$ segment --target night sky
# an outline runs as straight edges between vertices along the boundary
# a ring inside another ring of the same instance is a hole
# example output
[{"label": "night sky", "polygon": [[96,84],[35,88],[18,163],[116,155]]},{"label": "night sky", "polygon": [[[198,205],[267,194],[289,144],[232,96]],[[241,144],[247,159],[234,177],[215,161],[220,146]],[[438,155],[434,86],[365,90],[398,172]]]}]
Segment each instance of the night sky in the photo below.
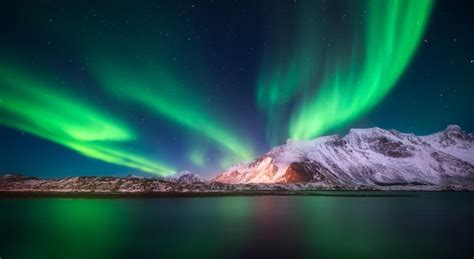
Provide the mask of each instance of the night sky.
[{"label": "night sky", "polygon": [[457,124],[469,132],[474,132],[474,21],[472,1],[363,1],[295,1],[50,1],[7,1],[0,2],[0,173],[14,172],[43,177],[83,175],[168,175],[183,169],[208,177],[236,162],[253,159],[275,145],[284,143],[286,139],[309,139],[328,134],[344,134],[351,128],[379,127],[424,135],[443,130],[449,124]]}]

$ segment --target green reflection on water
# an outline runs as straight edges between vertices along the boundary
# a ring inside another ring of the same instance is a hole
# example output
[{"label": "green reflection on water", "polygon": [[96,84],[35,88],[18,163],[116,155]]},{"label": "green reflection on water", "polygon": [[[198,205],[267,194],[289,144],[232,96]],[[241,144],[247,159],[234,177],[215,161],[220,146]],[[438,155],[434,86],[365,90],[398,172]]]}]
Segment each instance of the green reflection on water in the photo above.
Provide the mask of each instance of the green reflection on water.
[{"label": "green reflection on water", "polygon": [[[308,199],[300,200],[301,206],[298,208],[306,207],[306,213],[310,213],[307,218],[313,219],[305,222],[306,231],[300,232],[307,235],[306,238],[314,249],[308,250],[324,256],[349,256],[348,252],[360,254],[365,254],[377,245],[369,239],[371,238],[365,235],[355,238],[346,238],[346,233],[353,231],[359,231],[366,226],[362,224],[355,226],[347,221],[347,218],[338,214],[337,209],[338,205],[329,199],[323,197],[310,200]],[[356,217],[357,215],[352,215]]]},{"label": "green reflection on water", "polygon": [[161,250],[156,255],[162,258],[225,258],[231,253],[235,253],[246,240],[251,223],[252,212],[254,204],[254,199],[246,197],[228,197],[226,198],[200,198],[178,199],[171,201],[173,222],[174,226],[172,230],[162,225],[166,229],[161,234],[156,236],[156,240],[161,243]]},{"label": "green reflection on water", "polygon": [[289,197],[283,196],[150,199],[0,199],[0,257],[5,258],[231,258],[265,257],[300,258],[386,258],[392,255],[402,258],[440,258],[464,257],[471,254],[474,211],[472,207],[473,193],[425,193],[415,197],[350,197],[349,192],[343,192],[348,197],[325,197],[319,196]]},{"label": "green reflection on water", "polygon": [[79,258],[102,258],[114,256],[119,251],[116,246],[123,237],[118,235],[117,228],[126,228],[126,219],[120,217],[120,206],[117,206],[116,201],[100,200],[55,200],[47,205],[45,209],[50,216],[51,222],[48,227],[51,231],[50,236],[52,240],[48,244],[58,244],[57,251],[59,257],[66,258],[76,257]]},{"label": "green reflection on water", "polygon": [[304,221],[300,222],[300,231],[304,236],[306,245],[305,254],[305,258],[313,258],[317,257],[330,258],[369,258],[387,255],[389,251],[399,255],[405,255],[406,251],[403,250],[403,246],[400,241],[407,241],[410,237],[404,237],[402,233],[404,229],[398,228],[396,224],[390,224],[391,220],[395,223],[397,220],[389,217],[397,215],[396,210],[401,208],[400,204],[394,203],[386,198],[366,198],[362,197],[358,198],[338,197],[303,197],[296,200],[298,204],[299,213],[305,213]]},{"label": "green reflection on water", "polygon": [[16,223],[5,228],[9,240],[2,239],[3,258],[104,258],[116,256],[120,251],[117,246],[123,238],[117,234],[117,229],[126,227],[126,217],[121,217],[121,210],[116,201],[106,200],[60,199],[30,199],[26,200],[18,200],[2,201],[1,207],[4,212],[0,218],[4,223],[5,220]]}]

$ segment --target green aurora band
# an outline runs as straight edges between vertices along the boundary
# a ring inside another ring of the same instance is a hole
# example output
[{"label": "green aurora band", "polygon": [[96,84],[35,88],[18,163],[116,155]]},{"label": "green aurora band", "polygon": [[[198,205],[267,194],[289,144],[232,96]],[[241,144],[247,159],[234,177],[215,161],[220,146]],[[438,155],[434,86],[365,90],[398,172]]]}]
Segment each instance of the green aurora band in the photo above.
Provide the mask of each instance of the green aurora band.
[{"label": "green aurora band", "polygon": [[[267,136],[272,146],[289,136],[294,139],[309,139],[333,129],[340,128],[355,120],[378,104],[396,84],[413,57],[427,25],[433,4],[432,0],[389,0],[385,1],[365,0],[363,4],[348,2],[360,9],[361,20],[346,24],[352,48],[348,49],[343,39],[333,44],[344,47],[327,49],[324,34],[333,28],[326,28],[323,24],[306,22],[321,14],[320,7],[313,1],[307,1],[300,5],[300,17],[296,17],[293,30],[296,34],[294,42],[288,41],[289,34],[284,33],[275,41],[269,40],[277,51],[266,53],[257,81],[256,97],[258,106],[267,116]],[[124,39],[110,32],[98,44],[95,34],[82,33],[76,42],[84,41],[78,50],[87,57],[85,65],[98,80],[98,84],[114,97],[146,108],[160,118],[165,118],[190,133],[188,137],[199,137],[185,153],[192,164],[203,169],[210,154],[202,145],[212,143],[222,155],[220,165],[223,169],[233,163],[254,158],[254,147],[233,128],[225,115],[225,110],[221,112],[210,105],[197,85],[188,82],[193,75],[178,70],[170,64],[162,64],[170,55],[195,52],[185,45],[177,50],[168,50],[164,47],[157,50],[151,46],[160,46],[161,38],[150,38],[154,24],[135,34],[134,26],[128,28],[130,35]],[[134,131],[124,123],[99,110],[76,96],[62,92],[59,84],[46,80],[34,73],[0,63],[0,125],[11,127],[57,143],[88,157],[154,174],[167,175],[176,171],[164,163],[130,150],[125,146],[138,138]],[[196,67],[202,57],[189,58],[191,67]],[[146,43],[143,51],[136,47],[138,38]],[[72,21],[71,28],[81,28]],[[64,34],[69,38],[74,35]]]},{"label": "green aurora band", "polygon": [[[330,61],[322,62],[320,57],[323,50],[318,50],[322,45],[322,37],[317,37],[318,27],[302,23],[299,27],[297,41],[294,47],[294,53],[290,54],[288,63],[283,57],[274,62],[264,60],[264,65],[257,82],[257,103],[266,112],[269,123],[267,134],[271,141],[280,140],[285,136],[275,133],[275,123],[281,123],[281,111],[287,109],[290,116],[288,134],[292,139],[309,139],[331,130],[348,124],[367,112],[383,99],[404,72],[414,55],[425,30],[433,4],[431,0],[390,0],[388,1],[365,1],[365,10],[363,39],[354,38],[353,48],[345,59],[338,56],[330,56]],[[302,19],[307,19],[310,8],[304,8]]]},{"label": "green aurora band", "polygon": [[194,165],[198,167],[202,167],[204,166],[206,162],[205,153],[203,150],[195,148],[192,148],[188,153],[188,158],[193,164]]},{"label": "green aurora band", "polygon": [[[119,97],[139,104],[149,109],[158,115],[166,118],[206,138],[211,140],[228,153],[222,160],[221,164],[228,166],[232,163],[244,160],[250,160],[254,158],[254,154],[252,150],[252,146],[244,141],[235,134],[229,128],[225,127],[226,123],[218,119],[216,112],[202,101],[198,92],[192,92],[190,87],[176,80],[174,76],[164,71],[163,66],[142,67],[138,70],[131,67],[111,65],[104,62],[100,62],[95,66],[99,79],[107,91]],[[190,159],[196,166],[203,167],[203,159],[197,159],[196,154]]]},{"label": "green aurora band", "polygon": [[84,103],[79,100],[58,91],[53,85],[22,71],[5,66],[0,64],[0,120],[0,124],[20,130],[57,143],[76,151],[85,156],[111,163],[141,170],[145,172],[163,175],[168,175],[174,172],[170,167],[129,151],[120,145],[136,139],[136,135],[122,123]]}]

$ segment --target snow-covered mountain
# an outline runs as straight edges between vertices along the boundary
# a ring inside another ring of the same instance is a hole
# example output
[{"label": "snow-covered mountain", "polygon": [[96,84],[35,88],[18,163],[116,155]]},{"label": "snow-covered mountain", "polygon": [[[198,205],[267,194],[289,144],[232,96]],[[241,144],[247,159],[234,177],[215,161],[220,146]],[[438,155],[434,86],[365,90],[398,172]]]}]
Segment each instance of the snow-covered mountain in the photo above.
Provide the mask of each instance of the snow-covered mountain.
[{"label": "snow-covered mountain", "polygon": [[42,179],[15,174],[0,175],[0,196],[10,193],[62,193],[111,194],[168,195],[172,194],[201,195],[220,195],[240,193],[263,194],[282,194],[293,195],[307,191],[330,190],[474,190],[474,134],[467,134],[459,126],[451,125],[446,130],[426,136],[419,136],[376,128],[364,129],[353,129],[344,137],[333,135],[305,141],[288,141],[285,145],[277,146],[256,160],[233,166],[210,181],[206,181],[194,174],[184,171],[170,177],[162,178],[147,178],[130,175],[126,177],[84,176],[53,179]]},{"label": "snow-covered mountain", "polygon": [[170,177],[165,178],[165,180],[176,183],[183,184],[190,184],[201,183],[205,182],[205,180],[199,176],[195,174],[188,171],[182,171],[175,174]]},{"label": "snow-covered mountain", "polygon": [[294,141],[290,140],[285,144],[274,148],[256,160],[233,166],[213,179],[217,182],[237,184],[262,183],[313,183],[323,186],[377,186],[424,185],[447,186],[474,186],[474,135],[465,133],[458,125],[449,125],[446,130],[426,136],[419,136],[403,133],[393,130],[388,131],[381,128],[353,129],[345,136],[332,135],[304,141]]}]

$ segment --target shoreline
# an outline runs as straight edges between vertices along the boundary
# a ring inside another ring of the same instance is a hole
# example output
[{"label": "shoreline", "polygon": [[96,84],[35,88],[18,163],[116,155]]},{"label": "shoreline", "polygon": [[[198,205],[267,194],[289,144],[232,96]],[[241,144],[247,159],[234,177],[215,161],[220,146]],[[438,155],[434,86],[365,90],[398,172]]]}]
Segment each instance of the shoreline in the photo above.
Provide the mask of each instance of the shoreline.
[{"label": "shoreline", "polygon": [[220,192],[50,192],[42,191],[38,192],[24,191],[0,191],[0,200],[6,199],[27,198],[100,198],[108,199],[137,198],[196,198],[219,197],[241,197],[264,196],[303,196],[326,197],[335,197],[358,198],[365,197],[369,198],[386,197],[418,197],[417,193],[452,193],[473,192],[468,190],[440,190],[436,191],[430,190],[392,190],[388,191],[374,190],[326,190],[322,191],[254,191]]}]

